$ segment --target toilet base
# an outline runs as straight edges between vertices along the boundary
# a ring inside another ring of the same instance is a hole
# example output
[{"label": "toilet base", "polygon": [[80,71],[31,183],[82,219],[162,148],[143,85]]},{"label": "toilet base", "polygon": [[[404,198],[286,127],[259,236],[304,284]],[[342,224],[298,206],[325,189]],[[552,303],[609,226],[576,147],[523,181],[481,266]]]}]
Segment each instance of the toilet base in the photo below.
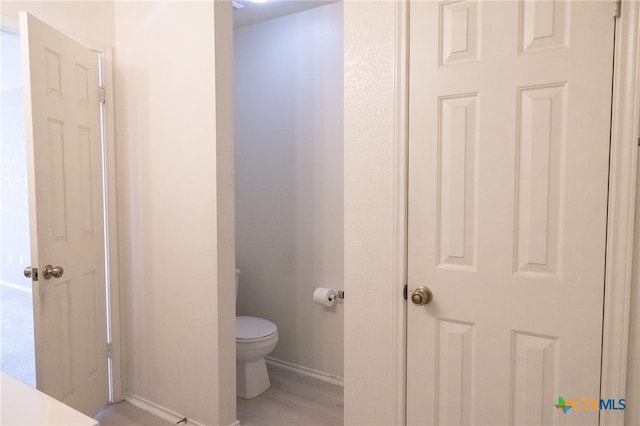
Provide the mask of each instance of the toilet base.
[{"label": "toilet base", "polygon": [[236,363],[237,384],[237,396],[244,399],[251,399],[257,397],[268,389],[271,385],[266,366],[265,358],[261,358],[254,361],[245,361]]}]

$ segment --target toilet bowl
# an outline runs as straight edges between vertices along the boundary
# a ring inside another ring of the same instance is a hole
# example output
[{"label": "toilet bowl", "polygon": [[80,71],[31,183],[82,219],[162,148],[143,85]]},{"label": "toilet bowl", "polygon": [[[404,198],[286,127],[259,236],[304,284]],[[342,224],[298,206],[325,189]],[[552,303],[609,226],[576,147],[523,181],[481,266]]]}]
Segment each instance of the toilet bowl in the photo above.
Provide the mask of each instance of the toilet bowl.
[{"label": "toilet bowl", "polygon": [[244,399],[252,399],[265,391],[271,386],[264,357],[272,352],[278,341],[278,333],[277,326],[272,322],[265,319],[247,316],[237,316],[236,321],[236,364],[237,386],[237,396]]},{"label": "toilet bowl", "polygon": [[[236,316],[236,356],[237,396],[244,399],[251,399],[261,394],[271,386],[264,358],[272,352],[278,341],[278,330],[276,324],[266,319],[248,316]],[[236,299],[237,294],[239,270],[236,270]]]}]

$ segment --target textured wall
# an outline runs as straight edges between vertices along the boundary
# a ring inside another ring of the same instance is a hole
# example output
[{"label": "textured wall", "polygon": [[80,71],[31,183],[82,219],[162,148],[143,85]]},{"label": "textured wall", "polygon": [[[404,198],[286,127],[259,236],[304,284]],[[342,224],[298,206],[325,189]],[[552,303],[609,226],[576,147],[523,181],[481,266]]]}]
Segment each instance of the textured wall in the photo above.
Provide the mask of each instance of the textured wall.
[{"label": "textured wall", "polygon": [[401,306],[401,283],[397,281],[395,218],[394,214],[396,177],[395,167],[395,70],[394,65],[395,43],[395,2],[344,2],[345,44],[345,291],[348,298],[345,316],[345,413],[344,424],[349,425],[384,425],[401,424],[396,411],[402,408],[402,390],[397,387],[397,367],[402,348],[398,338],[402,331],[396,315],[396,309]]}]

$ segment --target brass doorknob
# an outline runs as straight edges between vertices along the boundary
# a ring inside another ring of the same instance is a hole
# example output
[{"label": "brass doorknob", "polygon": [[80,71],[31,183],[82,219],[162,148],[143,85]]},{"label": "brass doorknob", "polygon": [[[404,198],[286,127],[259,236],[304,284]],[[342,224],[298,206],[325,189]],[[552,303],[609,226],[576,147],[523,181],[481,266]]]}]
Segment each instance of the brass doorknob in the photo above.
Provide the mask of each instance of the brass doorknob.
[{"label": "brass doorknob", "polygon": [[433,298],[433,294],[429,288],[424,286],[422,286],[415,289],[411,294],[411,300],[415,305],[419,306],[428,304]]},{"label": "brass doorknob", "polygon": [[37,278],[37,268],[33,268],[30,266],[29,266],[24,269],[24,276],[27,278],[32,278],[35,271],[35,275]]},{"label": "brass doorknob", "polygon": [[45,279],[55,278],[59,278],[63,276],[64,270],[61,266],[57,266],[53,267],[52,265],[46,265],[43,269],[43,275]]}]

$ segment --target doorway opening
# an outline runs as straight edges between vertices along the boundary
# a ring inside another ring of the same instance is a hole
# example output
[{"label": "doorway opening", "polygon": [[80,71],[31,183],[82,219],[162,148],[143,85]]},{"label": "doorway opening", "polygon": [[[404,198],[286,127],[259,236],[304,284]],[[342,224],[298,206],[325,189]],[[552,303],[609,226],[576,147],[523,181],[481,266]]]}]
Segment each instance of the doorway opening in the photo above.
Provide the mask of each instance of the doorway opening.
[{"label": "doorway opening", "polygon": [[1,38],[2,72],[0,82],[1,99],[0,110],[2,124],[0,138],[0,339],[0,370],[33,387],[36,386],[33,312],[31,280],[23,277],[23,271],[30,263],[29,217],[28,204],[27,169],[22,79],[20,53],[20,34],[0,29]]},{"label": "doorway opening", "polygon": [[[313,295],[318,286],[343,291],[344,252],[343,241],[343,153],[344,149],[343,134],[343,5],[339,2],[315,2],[315,6],[301,11],[301,2],[282,1],[256,7],[248,3],[234,12],[234,115],[236,247],[236,267],[240,270],[237,297],[237,315],[268,319],[277,326],[279,341],[266,359],[272,387],[254,399],[237,399],[238,419],[243,424],[258,422],[321,424],[339,424],[343,423],[344,305],[341,300],[329,306],[314,302]],[[265,400],[273,407],[283,406],[276,410],[256,410]],[[292,394],[297,408],[313,406],[313,410],[290,410]],[[277,411],[277,417],[269,417]]]}]

